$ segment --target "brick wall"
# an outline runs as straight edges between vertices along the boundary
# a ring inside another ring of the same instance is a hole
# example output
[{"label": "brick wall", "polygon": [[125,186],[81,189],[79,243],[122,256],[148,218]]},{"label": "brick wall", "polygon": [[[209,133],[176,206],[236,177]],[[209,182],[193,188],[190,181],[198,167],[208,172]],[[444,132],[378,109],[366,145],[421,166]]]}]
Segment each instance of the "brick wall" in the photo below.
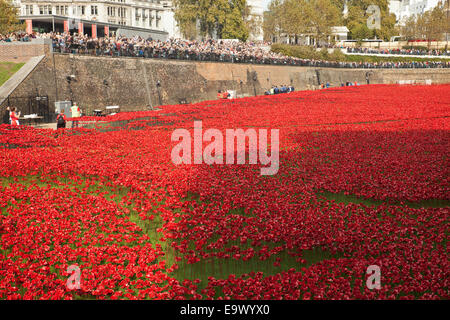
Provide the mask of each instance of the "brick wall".
[{"label": "brick wall", "polygon": [[0,62],[27,62],[31,57],[43,55],[50,53],[51,45],[50,40],[39,39],[35,39],[30,42],[0,42]]},{"label": "brick wall", "polygon": [[[155,106],[159,105],[159,96],[163,104],[177,104],[182,100],[193,102],[216,99],[217,90],[236,90],[238,95],[247,95],[262,94],[272,85],[293,85],[296,90],[317,89],[319,76],[321,83],[329,82],[336,87],[342,82],[350,81],[364,83],[367,69],[344,69],[257,65],[222,63],[181,61],[150,59],[97,57],[56,54],[46,56],[34,70],[10,96],[29,96],[37,93],[49,96],[50,109],[53,109],[55,100],[73,100],[89,113],[94,109],[102,109],[109,105],[120,105],[122,110],[143,110],[151,103]],[[375,69],[370,77],[371,83],[395,83],[399,80],[422,80],[431,79],[433,83],[450,83],[450,69]],[[66,78],[70,75],[74,75],[76,79],[69,84]],[[156,84],[159,79],[161,85],[159,93]],[[150,93],[150,101],[147,90],[148,86]],[[256,74],[256,81],[252,80]]]}]

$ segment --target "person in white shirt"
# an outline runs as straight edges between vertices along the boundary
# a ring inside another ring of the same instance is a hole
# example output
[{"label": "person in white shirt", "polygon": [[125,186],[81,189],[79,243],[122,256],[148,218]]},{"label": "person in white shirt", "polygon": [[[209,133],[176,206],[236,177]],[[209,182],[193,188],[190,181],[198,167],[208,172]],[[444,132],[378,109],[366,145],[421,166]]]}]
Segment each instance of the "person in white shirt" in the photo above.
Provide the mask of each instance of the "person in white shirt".
[{"label": "person in white shirt", "polygon": [[71,108],[72,122],[72,128],[78,128],[79,124],[78,118],[81,116],[81,111],[79,107],[78,107],[75,102],[74,104]]}]

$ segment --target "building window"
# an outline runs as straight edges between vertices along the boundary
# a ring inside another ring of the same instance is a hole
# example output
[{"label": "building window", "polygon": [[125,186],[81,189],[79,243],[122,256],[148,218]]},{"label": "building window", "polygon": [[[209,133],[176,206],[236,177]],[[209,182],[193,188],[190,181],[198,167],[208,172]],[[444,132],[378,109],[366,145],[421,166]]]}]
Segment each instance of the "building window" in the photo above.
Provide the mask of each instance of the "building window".
[{"label": "building window", "polygon": [[158,29],[160,22],[160,20],[161,18],[159,14],[160,14],[160,11],[156,11],[156,26]]},{"label": "building window", "polygon": [[48,5],[43,5],[45,6],[39,6],[39,14],[42,15],[52,14],[52,7]]},{"label": "building window", "polygon": [[119,17],[123,17],[126,18],[126,8],[124,8],[120,7],[119,9],[118,7],[118,15]]},{"label": "building window", "polygon": [[154,18],[153,11],[150,10],[149,13],[149,27],[152,27]]},{"label": "building window", "polygon": [[135,11],[135,17],[136,21],[139,21],[140,19],[140,14],[139,9],[136,8]]},{"label": "building window", "polygon": [[54,7],[56,8],[56,15],[67,15],[68,7],[69,6],[58,6]]},{"label": "building window", "polygon": [[77,9],[77,13],[80,15],[85,15],[85,6],[78,6]]},{"label": "building window", "polygon": [[98,15],[98,6],[91,6],[91,15]]},{"label": "building window", "polygon": [[108,12],[108,16],[110,16],[114,17],[115,15],[115,7],[108,7],[107,10]]},{"label": "building window", "polygon": [[26,15],[33,15],[33,5],[26,5]]}]

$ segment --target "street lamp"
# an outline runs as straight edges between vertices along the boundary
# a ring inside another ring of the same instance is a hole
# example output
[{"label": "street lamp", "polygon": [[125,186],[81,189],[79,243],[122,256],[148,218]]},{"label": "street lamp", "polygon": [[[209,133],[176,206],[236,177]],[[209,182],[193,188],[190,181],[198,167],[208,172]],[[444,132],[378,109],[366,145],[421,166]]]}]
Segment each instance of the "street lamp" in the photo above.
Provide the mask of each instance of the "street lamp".
[{"label": "street lamp", "polygon": [[71,84],[76,81],[76,76],[72,74],[72,75],[67,76],[66,79],[66,80],[68,83],[69,90],[71,98],[71,102],[73,103],[74,97],[72,88]]},{"label": "street lamp", "polygon": [[109,90],[108,91],[109,87],[109,83],[106,79],[104,80],[103,81],[103,85],[105,86],[106,96],[107,105],[111,104],[110,103],[110,99]]},{"label": "street lamp", "polygon": [[160,92],[161,84],[159,80],[157,80],[156,84],[158,95],[159,101],[159,105],[162,105],[161,94]]},{"label": "street lamp", "polygon": [[449,22],[450,3],[450,0],[447,0],[447,12],[446,29],[446,50],[448,50],[448,42],[449,36],[448,32],[450,27]]}]

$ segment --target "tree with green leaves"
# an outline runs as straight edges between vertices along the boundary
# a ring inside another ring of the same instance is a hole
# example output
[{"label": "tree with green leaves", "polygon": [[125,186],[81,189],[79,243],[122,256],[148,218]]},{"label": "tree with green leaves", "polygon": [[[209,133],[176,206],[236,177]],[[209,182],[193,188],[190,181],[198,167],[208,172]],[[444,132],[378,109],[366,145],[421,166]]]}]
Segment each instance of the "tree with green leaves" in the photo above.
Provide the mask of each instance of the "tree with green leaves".
[{"label": "tree with green leaves", "polygon": [[[398,34],[398,31],[395,25],[396,23],[396,18],[394,14],[390,13],[388,8],[389,2],[388,0],[347,0],[348,13],[344,20],[345,24],[349,30],[350,39],[358,40],[374,38],[381,39],[388,41],[394,35]],[[366,24],[373,14],[374,13],[370,13],[366,10],[372,5],[377,6],[380,10],[380,28],[371,28]],[[340,0],[333,0],[336,1]]]},{"label": "tree with green leaves", "polygon": [[9,0],[0,0],[0,34],[5,34],[21,30],[24,30],[24,24],[19,22],[18,16],[18,12],[17,8],[13,6]]},{"label": "tree with green leaves", "polygon": [[192,38],[199,35],[203,38],[213,37],[215,34],[218,38],[239,39],[245,41],[249,35],[249,23],[248,19],[249,11],[245,0],[174,0],[175,16],[181,31],[186,38]]},{"label": "tree with green leaves", "polygon": [[192,40],[196,38],[198,34],[198,30],[197,21],[198,21],[197,8],[195,1],[190,1],[174,0],[175,9],[175,18],[177,22],[179,27],[185,38]]},{"label": "tree with green leaves", "polygon": [[417,18],[414,14],[405,20],[404,24],[401,28],[401,32],[402,36],[408,40],[411,40],[419,38],[419,32],[417,22]]},{"label": "tree with green leaves", "polygon": [[341,20],[341,12],[333,0],[273,0],[269,6],[269,13],[266,14],[264,24],[265,35],[274,36],[280,36],[281,34],[296,35],[312,35],[317,40],[326,40],[331,34],[331,27],[339,24]]},{"label": "tree with green leaves", "polygon": [[443,2],[442,2],[432,9],[425,12],[417,18],[417,28],[420,35],[424,38],[428,40],[428,47],[430,47],[431,41],[438,41],[443,39],[447,30],[447,14],[445,10],[445,6]]},{"label": "tree with green leaves", "polygon": [[436,40],[438,41],[444,39],[447,32],[450,32],[449,27],[449,22],[446,5],[444,2],[440,2],[436,7],[417,16],[411,16],[406,20],[404,25],[401,29],[402,35],[409,40],[414,39],[428,39],[428,46],[430,46],[431,41]]},{"label": "tree with green leaves", "polygon": [[258,36],[262,33],[263,33],[263,20],[264,18],[259,16],[255,16],[251,14],[250,6],[246,6],[245,9],[244,14],[243,16],[246,23],[246,26],[249,33],[253,35]]},{"label": "tree with green leaves", "polygon": [[271,41],[274,37],[278,37],[284,32],[282,31],[286,29],[282,20],[285,16],[283,9],[284,9],[283,0],[273,0],[269,3],[268,10],[264,12],[263,28],[265,40]]},{"label": "tree with green leaves", "polygon": [[333,4],[331,0],[310,0],[305,2],[305,16],[308,18],[305,18],[305,25],[306,29],[316,38],[316,46],[319,41],[327,41],[332,32],[331,27],[339,25],[341,18],[341,13],[337,7]]},{"label": "tree with green leaves", "polygon": [[250,11],[246,3],[246,0],[220,0],[223,2],[223,6],[220,7],[225,10],[224,18],[217,25],[217,32],[218,38],[227,39],[238,39],[244,41],[246,41],[249,36],[249,21]]}]

